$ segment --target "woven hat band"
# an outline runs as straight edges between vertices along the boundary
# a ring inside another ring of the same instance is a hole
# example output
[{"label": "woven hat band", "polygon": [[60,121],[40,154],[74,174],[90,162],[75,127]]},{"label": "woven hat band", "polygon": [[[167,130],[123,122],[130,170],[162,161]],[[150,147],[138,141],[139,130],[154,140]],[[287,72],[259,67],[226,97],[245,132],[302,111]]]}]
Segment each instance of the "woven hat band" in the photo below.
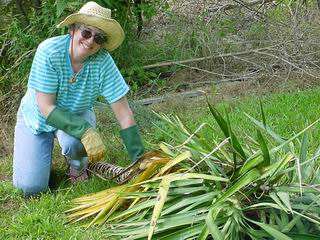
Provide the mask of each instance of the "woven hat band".
[{"label": "woven hat band", "polygon": [[79,10],[79,13],[95,16],[105,18],[111,18],[111,11],[110,9],[102,8],[97,8],[96,4],[95,6],[85,6]]},{"label": "woven hat band", "polygon": [[82,7],[79,11],[79,13],[84,14],[100,17],[105,18],[111,18],[111,10],[109,9],[100,7],[99,5],[94,2],[88,2],[87,4]]}]

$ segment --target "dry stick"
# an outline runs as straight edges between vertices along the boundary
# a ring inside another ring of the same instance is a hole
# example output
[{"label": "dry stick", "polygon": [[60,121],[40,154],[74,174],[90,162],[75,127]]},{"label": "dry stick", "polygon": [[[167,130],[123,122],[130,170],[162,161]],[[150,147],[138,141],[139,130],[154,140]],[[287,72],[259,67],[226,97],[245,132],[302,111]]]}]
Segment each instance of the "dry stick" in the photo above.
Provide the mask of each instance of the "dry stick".
[{"label": "dry stick", "polygon": [[285,81],[289,81],[288,80],[292,71],[292,66],[290,65],[287,75],[286,79],[285,80]]},{"label": "dry stick", "polygon": [[[152,98],[148,98],[140,100],[133,101],[134,104],[144,105],[148,105],[156,103],[160,103],[171,98],[178,97],[190,97],[188,98],[200,96],[204,95],[203,91],[197,90],[196,91],[192,91],[184,92],[179,94],[165,95],[158,97]],[[95,103],[95,107],[99,108],[97,109],[102,109],[109,108],[109,105],[105,103],[96,101]]]},{"label": "dry stick", "polygon": [[191,69],[201,71],[209,74],[221,76],[224,77],[229,75],[221,74],[213,72],[203,69],[196,67],[189,66],[184,64],[178,63],[176,65],[185,67]]},{"label": "dry stick", "polygon": [[30,56],[35,50],[36,49],[31,49],[33,50],[30,50],[26,52],[17,59],[14,63],[8,70],[4,76],[3,74],[3,78],[7,76],[10,72],[10,70],[11,70],[20,65],[20,64],[23,60],[25,58]]},{"label": "dry stick", "polygon": [[300,70],[310,76],[318,79],[319,77],[316,76],[310,73],[309,73],[303,69],[298,66],[297,66],[294,64],[285,59],[280,57],[273,54],[268,53],[264,52],[261,52],[254,50],[254,52],[260,54],[265,55],[276,58]]},{"label": "dry stick", "polygon": [[[182,66],[187,68],[200,71],[210,74],[224,77],[230,76],[231,76],[231,77],[236,75],[231,74],[229,75],[217,73],[213,72],[203,69],[196,67],[191,66],[179,63],[175,64],[181,66]],[[249,63],[257,67],[261,68],[261,66],[255,63],[245,59],[237,57],[238,56],[234,56],[234,58],[238,59],[245,62]],[[259,69],[256,70],[259,71]]]},{"label": "dry stick", "polygon": [[316,54],[318,54],[320,51],[315,51],[313,52],[312,52],[304,54],[300,54],[297,56],[308,56]]},{"label": "dry stick", "polygon": [[223,80],[209,81],[204,81],[193,83],[188,83],[189,86],[197,87],[201,87],[205,85],[212,84],[219,85],[217,84],[228,83],[244,81],[249,82],[247,81],[254,80],[255,78],[255,76],[251,76],[245,77],[247,76],[240,76],[242,77],[235,78],[231,78]]},{"label": "dry stick", "polygon": [[[193,62],[197,62],[214,58],[220,58],[234,56],[244,55],[252,53],[258,51],[269,49],[285,43],[280,43],[271,46],[255,49],[247,51],[238,52],[234,53],[220,54],[220,55],[204,57],[191,59],[184,60],[178,61],[170,61],[153,64],[149,65],[143,66],[143,69],[150,69],[158,67],[173,66],[171,65],[183,64]],[[287,41],[290,42],[292,41]]]},{"label": "dry stick", "polygon": [[[239,4],[226,4],[212,9],[212,11],[229,10],[236,8],[252,6],[262,3],[260,4],[264,4],[272,2],[274,0],[254,0],[256,1],[245,2],[245,5],[243,1],[241,5],[240,3],[240,7]],[[251,10],[253,9],[248,9]]]},{"label": "dry stick", "polygon": [[[232,0],[235,2],[239,4],[240,6],[237,7],[243,7],[252,12],[257,14],[256,15],[260,18],[268,19],[266,18],[268,18],[266,14],[259,11],[261,8],[261,7],[265,5],[265,3],[269,3],[273,1],[274,0],[264,0],[261,2],[261,6],[256,10],[250,7],[260,3],[258,2],[259,1],[250,3],[251,2],[245,2],[241,0]],[[277,25],[288,26],[280,22],[278,22]],[[271,25],[276,26],[274,23],[270,23]]]},{"label": "dry stick", "polygon": [[318,65],[312,61],[309,61],[311,64],[315,66],[315,67],[320,69],[320,65]]},{"label": "dry stick", "polygon": [[[247,51],[235,53],[223,54],[216,56],[212,56],[186,60],[178,61],[163,62],[161,63],[144,66],[144,69],[148,69],[158,67],[175,65],[179,65],[193,69],[206,72],[212,74],[219,75],[219,74],[202,69],[185,65],[183,63],[195,62],[213,58],[234,56],[244,55],[250,53],[254,53],[266,55],[276,58],[283,61],[296,68],[301,70],[311,76],[317,78],[317,77],[309,73],[285,59],[279,57],[275,55],[263,52],[259,52],[262,50],[266,50],[276,46],[281,45],[279,44],[274,45],[258,49]],[[151,98],[135,101],[135,103],[146,105],[162,102],[169,98],[173,96],[160,96],[162,97]],[[237,77],[239,78],[221,80],[215,82],[216,84],[226,82],[230,82],[242,80],[246,78],[248,79],[252,78],[248,75],[256,74],[258,72],[253,72],[243,76]],[[180,96],[187,97],[191,97],[200,96],[204,94],[200,91],[189,91],[191,92],[186,92],[179,94],[174,94],[173,97]],[[104,108],[107,104],[97,102],[96,106]],[[290,42],[292,41],[287,41]],[[221,75],[224,76],[226,75]]]},{"label": "dry stick", "polygon": [[190,97],[188,98],[200,96],[204,95],[204,93],[196,90],[197,91],[191,91],[185,92],[178,94],[169,95],[169,96],[164,95],[159,97],[153,98],[148,98],[140,100],[133,102],[135,103],[143,105],[148,105],[156,103],[159,103],[164,101],[173,97]]},{"label": "dry stick", "polygon": [[[221,80],[217,80],[213,82],[216,84],[218,84],[230,82],[241,81],[247,79],[253,79],[254,77],[255,76],[251,76],[249,75],[254,75],[259,72],[257,71],[255,72],[249,73],[245,75],[240,76],[235,78],[230,78]],[[212,83],[212,81],[204,81],[201,83]]]},{"label": "dry stick", "polygon": [[187,65],[181,64],[177,64],[177,65],[185,67],[196,70],[203,71],[203,72],[215,75],[218,75],[224,77],[229,76],[233,77],[235,76],[237,78],[232,78],[220,80],[212,81],[204,81],[195,83],[195,84],[199,83],[198,84],[204,83],[202,84],[211,83],[213,82],[217,84],[219,83],[226,82],[231,82],[235,81],[244,80],[246,78],[248,79],[253,78],[249,75],[253,75],[260,71],[258,70],[254,72],[250,72],[246,74],[238,76],[236,75],[228,75],[220,74],[208,71],[204,69],[201,69],[196,67],[192,67]]},{"label": "dry stick", "polygon": [[7,34],[3,42],[2,46],[0,50],[0,57],[1,57],[4,50],[7,45],[9,45],[9,42],[7,42]]},{"label": "dry stick", "polygon": [[243,58],[237,57],[239,56],[234,56],[234,58],[239,60],[253,65],[258,68],[257,71],[259,71],[259,69],[264,68],[260,65],[258,65],[258,64]]},{"label": "dry stick", "polygon": [[253,5],[248,5],[250,4],[244,2],[240,0],[232,0],[235,1],[237,3],[250,11],[254,12],[261,16],[264,16],[265,18],[265,14],[251,8],[252,7],[249,7]]},{"label": "dry stick", "polygon": [[[249,6],[253,6],[261,3],[261,5],[260,7],[264,5],[273,1],[274,0],[255,0],[257,1],[246,2],[244,5],[244,2],[243,2],[236,4],[225,4],[212,9],[211,12],[218,13],[221,11],[227,12],[225,11],[231,10],[235,8],[240,8],[244,7],[250,10],[251,11],[257,12],[258,14],[263,15],[263,13],[261,13],[258,11],[252,10],[254,9],[249,8]],[[214,15],[213,16],[212,15],[207,23],[208,24],[213,19]]]}]

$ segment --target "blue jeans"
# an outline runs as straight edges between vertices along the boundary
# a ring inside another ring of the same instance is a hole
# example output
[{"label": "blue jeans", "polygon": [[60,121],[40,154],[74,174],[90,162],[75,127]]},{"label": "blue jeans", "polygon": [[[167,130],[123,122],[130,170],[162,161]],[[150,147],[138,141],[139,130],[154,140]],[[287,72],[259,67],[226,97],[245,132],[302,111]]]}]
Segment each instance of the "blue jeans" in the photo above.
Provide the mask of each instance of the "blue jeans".
[{"label": "blue jeans", "polygon": [[[18,111],[15,129],[14,144],[13,169],[13,182],[14,186],[22,190],[26,196],[36,194],[47,190],[48,186],[52,161],[52,153],[55,136],[57,138],[63,154],[69,160],[70,166],[79,170],[80,170],[87,166],[87,161],[86,152],[80,140],[69,135],[61,130],[58,130],[54,132],[42,133],[37,135],[33,134],[25,124],[23,117],[20,111]],[[94,128],[96,124],[95,114],[91,111],[87,111],[78,115],[86,119]]]}]

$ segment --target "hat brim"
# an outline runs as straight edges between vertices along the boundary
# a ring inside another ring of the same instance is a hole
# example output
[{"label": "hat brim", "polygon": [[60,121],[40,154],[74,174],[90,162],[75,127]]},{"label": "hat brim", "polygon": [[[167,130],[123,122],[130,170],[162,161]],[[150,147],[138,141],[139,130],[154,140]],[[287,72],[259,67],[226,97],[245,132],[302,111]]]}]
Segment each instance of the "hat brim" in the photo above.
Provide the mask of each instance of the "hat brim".
[{"label": "hat brim", "polygon": [[107,41],[103,46],[105,48],[109,51],[110,51],[114,50],[120,46],[124,39],[125,35],[123,30],[119,23],[115,20],[113,19],[103,18],[85,14],[77,13],[73,14],[72,14],[65,18],[62,22],[57,25],[58,28],[70,25],[76,23],[81,23],[98,28],[103,31],[106,35],[108,40]]}]

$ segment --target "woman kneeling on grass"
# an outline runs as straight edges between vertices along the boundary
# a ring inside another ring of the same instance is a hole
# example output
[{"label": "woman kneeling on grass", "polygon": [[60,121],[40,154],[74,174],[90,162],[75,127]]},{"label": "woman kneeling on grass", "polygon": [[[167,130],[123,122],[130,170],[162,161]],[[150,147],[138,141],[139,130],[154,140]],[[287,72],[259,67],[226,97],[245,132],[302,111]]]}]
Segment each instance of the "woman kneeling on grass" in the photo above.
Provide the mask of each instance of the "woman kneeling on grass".
[{"label": "woman kneeling on grass", "polygon": [[17,120],[15,131],[13,170],[13,183],[17,188],[22,189],[25,195],[33,195],[46,190],[49,182],[54,137],[56,137],[62,149],[62,154],[67,158],[70,165],[69,174],[71,182],[87,179],[88,175],[86,169],[89,161],[98,161],[103,159],[105,154],[105,147],[99,135],[95,129],[96,122],[93,107],[94,103],[98,96],[102,95],[110,105],[121,127],[120,134],[132,161],[136,160],[142,155],[144,150],[137,126],[134,120],[132,112],[125,96],[129,89],[108,51],[116,49],[122,42],[124,38],[124,33],[119,23],[111,17],[111,11],[98,5],[94,2],[88,2],[77,13],[69,15],[58,27],[69,26],[69,34],[48,39],[41,43],[37,49],[30,72],[27,91],[21,102],[17,115]]}]

